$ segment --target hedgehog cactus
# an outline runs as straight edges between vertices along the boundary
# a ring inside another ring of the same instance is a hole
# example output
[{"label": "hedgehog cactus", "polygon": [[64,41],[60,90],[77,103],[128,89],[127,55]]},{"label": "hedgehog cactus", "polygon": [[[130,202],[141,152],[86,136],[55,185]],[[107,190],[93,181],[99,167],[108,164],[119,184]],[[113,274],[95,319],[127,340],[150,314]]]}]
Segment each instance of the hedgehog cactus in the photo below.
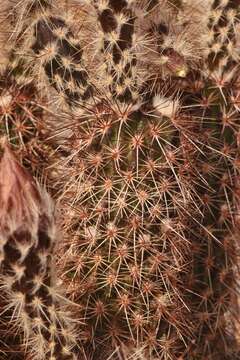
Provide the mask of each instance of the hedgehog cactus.
[{"label": "hedgehog cactus", "polygon": [[1,187],[1,208],[0,219],[1,253],[1,290],[4,295],[5,305],[2,310],[1,314],[11,312],[11,322],[13,322],[15,331],[23,336],[24,341],[19,348],[23,351],[25,345],[32,359],[47,359],[52,360],[57,358],[65,360],[76,358],[72,351],[74,344],[73,320],[69,319],[62,296],[58,293],[53,281],[52,264],[52,251],[57,236],[54,221],[52,204],[46,194],[38,189],[33,180],[23,168],[18,164],[9,148],[6,147],[1,163],[0,181]]},{"label": "hedgehog cactus", "polygon": [[[239,243],[239,98],[240,94],[238,70],[239,52],[238,26],[240,11],[238,1],[204,1],[199,5],[197,1],[125,0],[94,0],[69,2],[69,7],[63,2],[28,0],[23,3],[14,16],[19,19],[9,65],[18,83],[19,75],[35,85],[34,94],[46,103],[47,115],[41,119],[46,134],[40,147],[51,151],[51,170],[45,171],[46,182],[62,213],[61,222],[64,236],[56,269],[62,278],[70,300],[78,305],[79,329],[77,355],[71,354],[75,336],[64,338],[71,325],[64,317],[62,306],[48,280],[49,267],[41,273],[41,280],[49,291],[45,296],[55,304],[55,315],[48,311],[45,325],[61,333],[49,340],[36,326],[33,318],[24,309],[25,319],[19,323],[27,343],[29,335],[34,340],[35,359],[73,359],[77,357],[87,359],[159,359],[218,360],[237,359],[239,355],[236,333]],[[30,274],[27,283],[34,299],[36,289]],[[36,131],[31,137],[39,142],[39,135]],[[57,318],[62,325],[63,331],[56,326]],[[70,354],[61,355],[60,346]],[[21,198],[21,207],[30,200]],[[22,260],[8,258],[10,263]],[[10,309],[13,300],[7,297]],[[60,118],[56,112],[56,104],[59,108]],[[48,254],[53,252],[49,243]],[[53,349],[51,355],[46,348]]]}]

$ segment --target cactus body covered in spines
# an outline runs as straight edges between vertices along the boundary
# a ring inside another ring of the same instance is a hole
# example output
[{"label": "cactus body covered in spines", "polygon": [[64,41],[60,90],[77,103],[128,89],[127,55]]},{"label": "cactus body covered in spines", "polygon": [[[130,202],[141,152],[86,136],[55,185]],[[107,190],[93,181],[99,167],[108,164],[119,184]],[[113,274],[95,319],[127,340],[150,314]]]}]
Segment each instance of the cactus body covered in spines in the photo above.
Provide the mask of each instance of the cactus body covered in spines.
[{"label": "cactus body covered in spines", "polygon": [[[197,1],[141,1],[109,0],[72,2],[71,6],[39,1],[25,1],[21,9],[22,25],[15,35],[16,41],[11,58],[12,75],[19,84],[19,76],[36,84],[34,92],[46,105],[41,108],[49,112],[40,116],[44,131],[41,147],[46,152],[51,151],[51,166],[46,162],[46,182],[62,213],[61,219],[64,236],[57,265],[71,301],[78,305],[78,314],[82,321],[78,327],[78,349],[74,348],[75,336],[63,340],[59,334],[51,341],[39,331],[43,319],[37,324],[26,316],[18,323],[26,343],[30,335],[30,349],[43,345],[34,358],[62,359],[58,350],[47,353],[46,346],[68,349],[70,358],[103,359],[185,359],[194,360],[237,359],[239,355],[236,340],[239,222],[239,119],[238,38],[239,4],[233,1],[212,1],[207,4],[205,14]],[[56,298],[53,286],[45,283],[43,272],[41,280],[49,292],[46,297],[56,304],[54,315],[50,312],[43,326],[61,333],[53,316],[59,316],[65,335],[70,324],[62,318],[64,306]],[[39,307],[35,284],[30,290]],[[25,285],[31,287],[33,282],[30,273]],[[31,136],[36,140],[39,133],[33,132]],[[201,35],[194,34],[197,25]],[[61,115],[55,113],[57,103]],[[72,346],[79,354],[72,353]]]},{"label": "cactus body covered in spines", "polygon": [[19,344],[22,352],[28,351],[33,359],[56,359],[56,355],[60,359],[76,359],[73,350],[75,339],[73,329],[73,324],[66,310],[67,301],[64,305],[63,297],[54,284],[52,259],[53,249],[55,245],[57,235],[54,222],[53,206],[47,195],[38,189],[29,175],[17,162],[9,148],[7,146],[1,161],[1,213],[0,217],[1,255],[1,293],[3,304],[1,311],[2,315],[8,314],[10,321],[9,326],[13,328],[15,335],[19,335],[23,342]]}]

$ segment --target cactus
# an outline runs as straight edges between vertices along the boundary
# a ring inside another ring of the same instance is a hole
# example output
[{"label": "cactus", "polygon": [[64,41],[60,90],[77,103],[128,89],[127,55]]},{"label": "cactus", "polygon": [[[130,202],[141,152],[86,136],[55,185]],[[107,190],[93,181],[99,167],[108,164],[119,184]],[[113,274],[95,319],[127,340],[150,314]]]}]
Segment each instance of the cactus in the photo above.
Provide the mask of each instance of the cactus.
[{"label": "cactus", "polygon": [[192,358],[229,359],[238,358],[239,354],[234,348],[230,333],[236,333],[234,322],[238,315],[237,307],[229,304],[237,303],[237,295],[233,289],[237,289],[239,238],[239,144],[238,140],[239,126],[239,109],[237,105],[238,91],[238,65],[239,51],[237,47],[237,34],[236,29],[239,13],[239,3],[230,1],[222,2],[214,1],[210,13],[208,46],[205,65],[207,76],[203,79],[203,86],[195,92],[191,105],[191,114],[197,118],[201,119],[202,127],[199,133],[203,132],[206,138],[200,163],[195,163],[206,185],[202,184],[202,190],[198,189],[198,193],[201,198],[203,215],[202,224],[204,225],[203,232],[199,231],[196,250],[193,259],[198,273],[194,272],[195,283],[193,291],[199,298],[196,302],[195,315],[199,322],[196,339],[197,347],[193,346]]},{"label": "cactus", "polygon": [[[78,350],[68,358],[101,359],[227,360],[239,358],[239,346],[236,335],[239,245],[239,51],[238,27],[240,6],[239,1],[222,0],[204,1],[120,0],[89,0],[71,3],[69,7],[63,2],[25,0],[15,16],[19,20],[15,35],[15,42],[10,58],[13,79],[24,94],[25,88],[20,85],[19,78],[23,78],[34,87],[34,96],[42,102],[45,113],[36,114],[45,131],[43,138],[34,125],[31,135],[46,155],[42,160],[39,172],[44,174],[45,180],[61,211],[61,224],[64,236],[57,260],[57,268],[72,302],[78,305],[78,317],[83,320],[78,325]],[[29,337],[34,339],[34,350],[40,345],[38,329],[26,315]],[[62,359],[58,352],[50,355],[45,353],[48,339],[44,338],[42,349],[38,349],[35,358]],[[61,301],[52,293],[60,321],[71,329],[69,321],[64,321]],[[17,133],[16,149],[29,143]],[[25,323],[19,322],[26,342],[28,338]],[[47,326],[54,326],[54,318],[48,315]],[[54,153],[49,172],[49,153]],[[12,306],[12,300],[7,296],[7,302]],[[60,118],[56,112],[56,104],[59,108]],[[75,343],[74,337],[66,340]],[[4,91],[9,90],[6,81]],[[15,108],[14,116],[20,112]],[[17,132],[13,126],[11,134]]]},{"label": "cactus", "polygon": [[1,190],[1,211],[0,220],[1,254],[1,289],[5,305],[1,312],[2,316],[6,313],[10,316],[15,332],[21,336],[22,342],[19,348],[23,351],[25,346],[27,353],[31,354],[31,359],[76,359],[73,350],[75,339],[73,328],[74,321],[70,319],[61,295],[54,284],[52,257],[53,248],[57,237],[54,221],[53,207],[47,195],[36,186],[27,172],[19,165],[10,149],[6,146],[1,162],[0,180]]}]

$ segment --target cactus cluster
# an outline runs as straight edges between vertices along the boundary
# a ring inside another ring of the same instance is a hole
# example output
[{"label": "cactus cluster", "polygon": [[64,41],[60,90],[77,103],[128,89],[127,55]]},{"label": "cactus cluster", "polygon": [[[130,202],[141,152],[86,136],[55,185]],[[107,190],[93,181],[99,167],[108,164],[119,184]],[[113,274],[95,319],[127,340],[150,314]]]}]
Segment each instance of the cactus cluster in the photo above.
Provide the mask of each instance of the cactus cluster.
[{"label": "cactus cluster", "polygon": [[[1,70],[0,95],[0,134],[4,139],[0,173],[0,252],[1,256],[0,279],[3,296],[0,302],[3,340],[2,353],[10,352],[13,359],[56,360],[115,360],[238,360],[240,355],[238,329],[239,309],[239,293],[240,127],[239,31],[240,5],[238,0],[133,0],[20,0],[14,0],[5,19],[10,33],[0,36],[8,38],[3,51],[8,60]],[[58,221],[53,212],[52,203],[44,188],[48,190],[58,209]],[[62,234],[61,241],[55,229],[56,220]],[[9,338],[9,333],[16,334],[15,339]],[[8,316],[13,326],[8,327]]]}]

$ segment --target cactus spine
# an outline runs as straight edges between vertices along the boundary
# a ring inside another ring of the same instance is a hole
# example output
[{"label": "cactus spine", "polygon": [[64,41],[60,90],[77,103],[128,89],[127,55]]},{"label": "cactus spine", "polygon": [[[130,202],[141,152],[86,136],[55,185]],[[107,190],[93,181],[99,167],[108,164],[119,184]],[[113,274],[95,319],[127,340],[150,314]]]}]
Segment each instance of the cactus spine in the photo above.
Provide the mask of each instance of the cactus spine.
[{"label": "cactus spine", "polygon": [[[61,222],[64,234],[57,262],[57,267],[71,300],[78,304],[79,316],[84,322],[79,324],[78,350],[74,346],[74,336],[63,341],[60,335],[50,341],[26,314],[28,332],[36,339],[40,336],[43,344],[37,356],[61,359],[60,345],[69,350],[69,359],[81,356],[89,360],[100,359],[230,360],[239,358],[239,347],[236,340],[237,294],[239,250],[239,114],[238,43],[239,1],[222,0],[204,1],[167,1],[93,0],[74,2],[72,7],[79,16],[74,15],[65,3],[24,1],[21,14],[27,14],[17,27],[16,43],[12,53],[12,67],[19,69],[12,74],[18,79],[19,73],[34,84],[37,97],[41,95],[48,113],[44,139],[51,139],[52,163],[53,172],[46,172],[46,181],[62,212]],[[62,318],[61,304],[56,296],[48,291],[47,295],[56,306],[63,328],[71,325]],[[46,326],[58,332],[55,319],[48,311]],[[50,287],[43,274],[42,282],[46,288]],[[59,104],[60,121],[54,107]],[[46,251],[49,257],[52,251],[51,245]],[[50,343],[53,353],[46,353]],[[22,321],[20,326],[27,334]],[[31,289],[35,299],[35,287]],[[33,78],[38,73],[38,82]]]}]

